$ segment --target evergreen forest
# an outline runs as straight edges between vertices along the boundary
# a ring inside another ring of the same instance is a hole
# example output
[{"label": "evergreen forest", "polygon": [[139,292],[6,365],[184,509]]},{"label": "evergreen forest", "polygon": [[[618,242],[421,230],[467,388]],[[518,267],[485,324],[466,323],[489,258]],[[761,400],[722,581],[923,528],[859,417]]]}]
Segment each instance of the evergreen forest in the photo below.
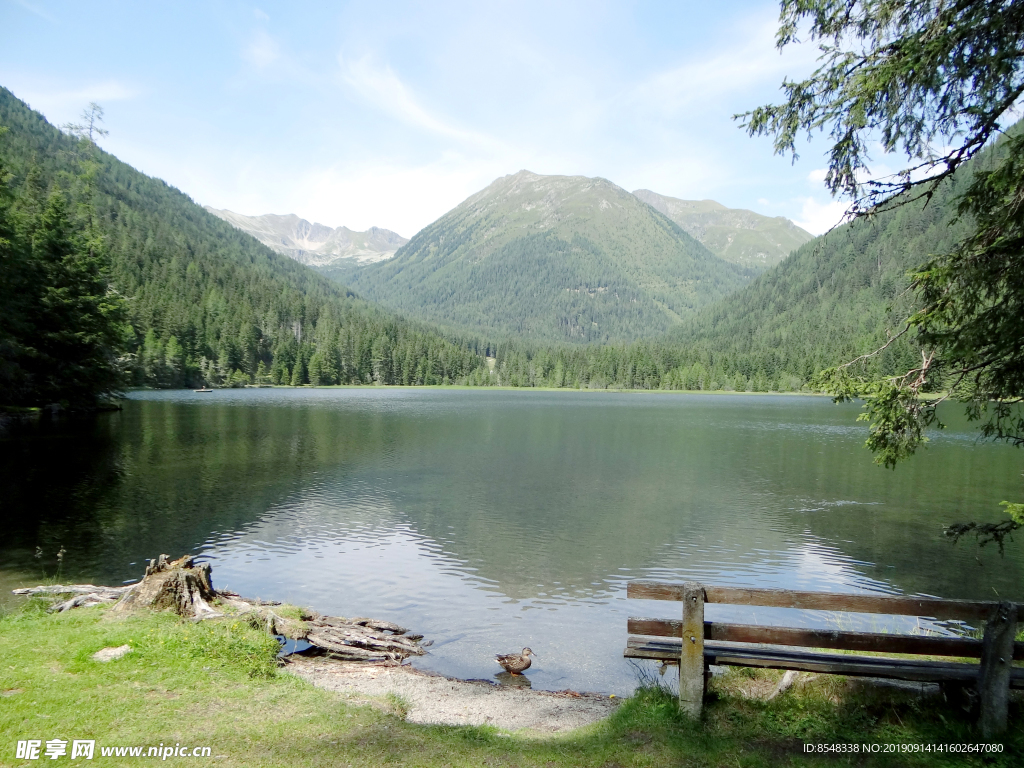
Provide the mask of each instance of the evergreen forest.
[{"label": "evergreen forest", "polygon": [[[513,341],[498,345],[496,371],[502,384],[522,386],[758,391],[797,391],[807,388],[818,372],[879,349],[891,335],[899,332],[910,311],[909,273],[932,253],[945,251],[963,234],[964,223],[949,225],[958,196],[970,181],[971,165],[944,182],[929,201],[920,200],[844,225],[801,246],[776,267],[755,278],[753,282],[682,323],[660,339],[600,347],[545,346]],[[865,363],[869,375],[881,375],[907,370],[920,361],[920,352],[908,334]]]},{"label": "evergreen forest", "polygon": [[[606,247],[583,236],[551,231],[491,243],[487,264],[473,260],[461,245],[469,231],[460,218],[442,218],[403,248],[409,274],[443,253],[462,283],[445,282],[443,269],[421,282],[419,291],[476,297],[431,324],[401,317],[307,267],[278,254],[200,207],[183,193],[126,165],[85,138],[56,129],[6,90],[0,89],[2,188],[0,192],[0,245],[3,249],[2,400],[5,405],[78,404],[130,387],[374,384],[762,391],[806,390],[817,372],[880,347],[907,315],[908,272],[930,254],[947,248],[962,232],[947,225],[959,190],[968,182],[969,166],[945,182],[932,197],[852,222],[801,246],[779,265],[750,280],[714,268],[704,274],[706,295],[725,296],[679,317],[639,277],[608,258]],[[907,336],[870,360],[871,374],[907,369],[920,354]],[[638,200],[662,233],[678,227]],[[531,341],[538,327],[562,323],[554,339]],[[541,255],[554,249],[565,256],[556,269]],[[693,240],[688,259],[713,259]],[[653,339],[627,340],[656,331]]]},{"label": "evergreen forest", "polygon": [[0,402],[23,406],[60,402],[83,408],[91,396],[113,393],[127,386],[181,387],[262,384],[435,384],[486,380],[485,357],[468,341],[401,318],[364,301],[316,272],[276,253],[207,212],[180,191],[139,172],[97,147],[90,139],[60,131],[7,90],[0,88],[0,161],[4,170],[0,222],[5,312],[0,337],[3,353]]}]

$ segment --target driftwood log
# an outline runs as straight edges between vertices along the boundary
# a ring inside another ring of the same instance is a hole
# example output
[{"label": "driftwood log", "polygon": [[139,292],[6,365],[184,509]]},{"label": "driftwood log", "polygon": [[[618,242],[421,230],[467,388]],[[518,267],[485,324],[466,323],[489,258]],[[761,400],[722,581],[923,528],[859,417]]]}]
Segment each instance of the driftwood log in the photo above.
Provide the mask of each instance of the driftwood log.
[{"label": "driftwood log", "polygon": [[272,634],[305,641],[321,652],[342,660],[400,662],[409,656],[426,654],[422,635],[409,634],[407,629],[390,622],[368,618],[350,618],[326,616],[305,608],[297,620],[280,616],[275,610],[282,603],[245,598],[227,590],[217,592],[212,585],[210,564],[196,564],[190,555],[172,561],[164,554],[147,565],[144,578],[138,583],[121,587],[107,587],[84,584],[43,586],[13,590],[14,594],[32,596],[69,597],[53,605],[49,610],[62,612],[73,608],[112,602],[114,611],[169,610],[196,621],[229,615],[245,617],[251,624]]},{"label": "driftwood log", "polygon": [[109,587],[83,584],[73,585],[51,585],[17,589],[12,590],[13,594],[27,596],[60,597],[71,595],[68,599],[55,603],[49,608],[49,612],[63,612],[76,607],[85,607],[102,603],[117,602],[132,585],[121,587]]},{"label": "driftwood log", "polygon": [[422,655],[426,652],[421,644],[423,635],[407,635],[408,630],[393,623],[364,618],[343,618],[311,614],[305,620],[307,630],[304,639],[311,644],[327,651],[339,658],[353,660],[382,660],[399,661],[413,655]]},{"label": "driftwood log", "polygon": [[399,662],[413,655],[422,655],[426,653],[422,635],[409,634],[407,629],[390,622],[366,618],[352,618],[325,616],[308,609],[303,610],[299,620],[289,619],[278,615],[273,609],[281,603],[245,599],[235,593],[220,592],[220,605],[231,608],[234,614],[247,616],[251,623],[273,634],[296,640],[302,640],[333,657],[345,660],[362,661],[386,661]]}]

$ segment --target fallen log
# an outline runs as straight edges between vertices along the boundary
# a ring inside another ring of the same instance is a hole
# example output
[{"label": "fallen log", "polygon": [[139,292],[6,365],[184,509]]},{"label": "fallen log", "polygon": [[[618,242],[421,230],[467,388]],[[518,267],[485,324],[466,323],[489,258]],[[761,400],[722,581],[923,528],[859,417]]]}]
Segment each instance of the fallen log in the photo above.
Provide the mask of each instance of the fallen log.
[{"label": "fallen log", "polygon": [[390,622],[366,618],[352,618],[345,620],[349,623],[365,626],[380,631],[388,631],[398,635],[404,635],[408,630]]},{"label": "fallen log", "polygon": [[63,612],[76,607],[85,607],[98,604],[114,602],[120,599],[131,586],[119,587],[109,587],[86,584],[74,585],[51,585],[28,588],[23,588],[12,590],[13,594],[27,596],[45,596],[54,597],[68,595],[74,595],[69,599],[52,605],[48,608],[48,612]]},{"label": "fallen log", "polygon": [[15,589],[11,592],[16,595],[33,596],[39,596],[44,595],[48,596],[70,594],[78,595],[85,594],[92,594],[106,596],[110,595],[110,599],[117,599],[133,585],[115,587],[99,586],[88,584],[75,584],[73,585],[50,585]]},{"label": "fallen log", "polygon": [[335,651],[341,646],[348,648],[356,648],[388,658],[407,657],[411,655],[422,655],[426,652],[416,644],[395,636],[385,636],[367,631],[360,632],[357,624],[345,629],[335,627],[315,627],[310,629],[305,639],[313,645]]}]

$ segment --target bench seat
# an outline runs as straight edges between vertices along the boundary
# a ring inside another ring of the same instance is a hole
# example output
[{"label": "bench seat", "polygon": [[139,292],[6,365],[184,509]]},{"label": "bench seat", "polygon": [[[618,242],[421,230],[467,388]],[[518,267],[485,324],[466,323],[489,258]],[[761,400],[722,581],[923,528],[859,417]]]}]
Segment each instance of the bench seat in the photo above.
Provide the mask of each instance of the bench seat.
[{"label": "bench seat", "polygon": [[[792,670],[821,673],[896,679],[920,682],[952,682],[977,683],[980,670],[979,664],[889,657],[816,652],[792,647],[704,640],[704,659],[707,664]],[[662,639],[629,637],[624,655],[628,658],[649,659],[678,664],[681,652],[681,640],[668,638]],[[1014,667],[1010,676],[1010,688],[1024,689],[1024,667]]]},{"label": "bench seat", "polygon": [[[980,702],[979,724],[983,738],[992,738],[1006,732],[1010,689],[1024,689],[1024,668],[1013,663],[1024,659],[1024,643],[1014,642],[1018,621],[1024,622],[1024,605],[1011,602],[951,600],[929,597],[834,593],[718,586],[691,582],[677,584],[635,580],[627,584],[627,598],[682,603],[682,619],[629,617],[627,627],[629,637],[624,656],[679,664],[679,708],[690,717],[700,717],[711,665],[744,666],[923,682],[947,683],[976,688]],[[705,603],[819,611],[842,614],[869,614],[926,618],[942,621],[984,621],[983,638],[821,629],[705,621]],[[961,662],[966,658],[980,658],[979,664]]]}]

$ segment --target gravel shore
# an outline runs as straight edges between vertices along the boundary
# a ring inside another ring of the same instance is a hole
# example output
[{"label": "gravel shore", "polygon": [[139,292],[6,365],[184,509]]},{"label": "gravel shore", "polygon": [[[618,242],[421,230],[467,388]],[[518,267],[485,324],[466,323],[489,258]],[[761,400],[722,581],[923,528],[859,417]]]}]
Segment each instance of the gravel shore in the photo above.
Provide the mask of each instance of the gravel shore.
[{"label": "gravel shore", "polygon": [[489,725],[508,731],[527,730],[546,733],[564,732],[593,723],[609,715],[620,700],[601,694],[536,691],[525,688],[500,686],[486,681],[452,679],[414,669],[409,666],[381,666],[311,657],[291,656],[285,670],[303,678],[320,688],[360,696],[382,697],[390,693],[397,695],[408,705],[407,720],[414,723],[456,725]]}]

